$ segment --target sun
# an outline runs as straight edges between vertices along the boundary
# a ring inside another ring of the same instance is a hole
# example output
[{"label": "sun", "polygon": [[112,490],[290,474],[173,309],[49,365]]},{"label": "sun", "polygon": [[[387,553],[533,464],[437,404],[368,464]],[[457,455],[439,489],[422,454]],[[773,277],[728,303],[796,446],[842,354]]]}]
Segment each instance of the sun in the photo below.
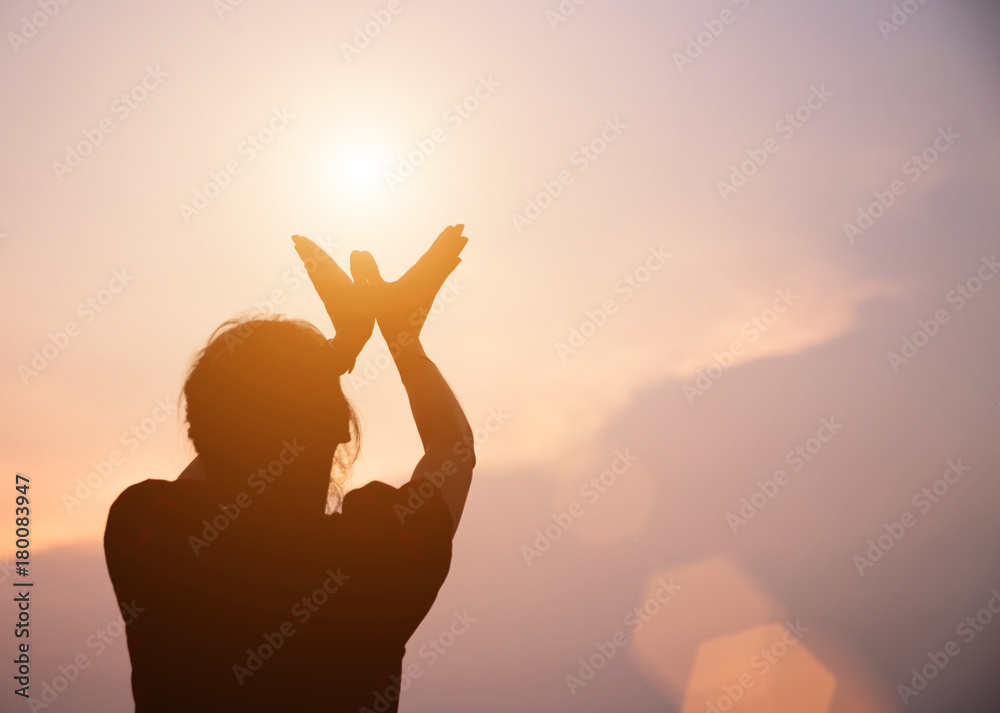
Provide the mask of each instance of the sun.
[{"label": "sun", "polygon": [[355,197],[372,197],[382,192],[384,185],[381,179],[381,170],[385,162],[382,148],[373,142],[357,140],[343,144],[334,150],[330,159],[334,180],[338,189]]},{"label": "sun", "polygon": [[376,160],[370,155],[359,154],[346,159],[343,169],[344,181],[350,185],[366,188],[370,187],[378,180],[378,165]]}]

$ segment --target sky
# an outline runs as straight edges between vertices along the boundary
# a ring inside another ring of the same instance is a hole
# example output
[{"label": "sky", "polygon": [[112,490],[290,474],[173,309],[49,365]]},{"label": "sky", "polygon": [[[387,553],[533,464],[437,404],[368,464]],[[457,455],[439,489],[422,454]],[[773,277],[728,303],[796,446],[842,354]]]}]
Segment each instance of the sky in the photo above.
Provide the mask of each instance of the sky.
[{"label": "sky", "polygon": [[[292,247],[291,234],[307,235],[345,266],[352,249],[371,250],[387,280],[403,273],[447,224],[464,223],[469,241],[423,332],[426,348],[458,395],[477,434],[477,470],[449,581],[409,648],[410,661],[465,608],[480,621],[404,695],[401,710],[708,710],[729,694],[735,710],[872,711],[996,710],[999,628],[959,629],[986,608],[1000,583],[998,410],[1000,153],[1000,13],[985,0],[832,3],[746,0],[694,3],[519,0],[506,3],[187,0],[171,3],[10,1],[0,7],[2,115],[0,197],[0,294],[5,305],[0,356],[0,462],[5,473],[29,476],[39,596],[39,680],[83,651],[97,663],[50,706],[54,710],[129,710],[128,659],[123,640],[99,657],[85,642],[116,615],[99,545],[109,505],[126,486],[148,478],[175,479],[194,455],[177,402],[190,361],[218,324],[234,316],[278,313],[308,319],[331,337],[333,328]],[[350,484],[405,482],[422,453],[403,390],[377,332],[342,385],[362,417],[363,447]],[[569,680],[620,629],[627,642],[585,686]],[[921,691],[900,690],[951,640],[960,653]],[[796,640],[766,672],[752,664],[753,651]],[[2,587],[12,580],[13,537],[3,545]],[[626,623],[627,613],[653,600],[657,613]],[[28,707],[4,693],[0,711]],[[3,531],[13,532],[12,508],[4,507]],[[574,503],[584,512],[560,528]]]}]

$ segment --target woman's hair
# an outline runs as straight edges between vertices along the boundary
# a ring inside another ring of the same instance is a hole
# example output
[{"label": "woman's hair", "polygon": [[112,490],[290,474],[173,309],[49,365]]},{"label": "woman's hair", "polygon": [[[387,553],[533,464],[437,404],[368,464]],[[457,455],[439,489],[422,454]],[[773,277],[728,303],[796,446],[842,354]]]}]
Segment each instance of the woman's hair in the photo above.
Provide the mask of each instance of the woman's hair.
[{"label": "woman's hair", "polygon": [[357,414],[346,399],[340,386],[340,377],[333,368],[333,354],[323,334],[307,321],[277,316],[265,319],[231,319],[218,327],[193,362],[183,389],[188,433],[200,457],[230,478],[245,477],[278,456],[284,447],[283,442],[298,438],[313,444],[336,444],[333,463],[342,476],[330,480],[330,495],[339,501],[342,487],[360,450],[360,426]]}]

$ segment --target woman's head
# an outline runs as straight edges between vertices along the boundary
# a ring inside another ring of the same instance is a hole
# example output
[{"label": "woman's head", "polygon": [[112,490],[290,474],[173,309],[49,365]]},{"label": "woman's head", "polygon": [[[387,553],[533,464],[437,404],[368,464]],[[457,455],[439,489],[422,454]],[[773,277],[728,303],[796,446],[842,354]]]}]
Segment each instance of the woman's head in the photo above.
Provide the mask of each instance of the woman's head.
[{"label": "woman's head", "polygon": [[358,419],[345,397],[333,365],[333,353],[322,333],[308,322],[277,317],[266,319],[231,320],[222,324],[197,356],[182,390],[187,409],[188,433],[205,466],[208,480],[238,488],[245,487],[250,476],[279,457],[289,460],[287,444],[295,443],[295,461],[280,469],[280,475],[257,481],[271,484],[270,493],[259,492],[260,499],[288,499],[312,498],[321,492],[324,499],[331,485],[330,472],[334,463],[346,472],[359,451]]}]

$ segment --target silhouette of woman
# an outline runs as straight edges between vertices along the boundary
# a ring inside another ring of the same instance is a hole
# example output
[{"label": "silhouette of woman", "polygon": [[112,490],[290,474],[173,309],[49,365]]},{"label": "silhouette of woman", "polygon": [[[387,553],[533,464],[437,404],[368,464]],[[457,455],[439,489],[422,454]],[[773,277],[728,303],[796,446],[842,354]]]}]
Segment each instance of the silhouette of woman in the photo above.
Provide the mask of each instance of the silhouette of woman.
[{"label": "silhouette of woman", "polygon": [[[427,613],[450,568],[452,539],[466,501],[475,460],[472,431],[458,401],[420,343],[420,331],[435,295],[458,263],[466,240],[461,223],[444,230],[421,259],[397,282],[385,283],[370,252],[352,252],[350,278],[324,251],[304,237],[292,237],[337,333],[330,342],[308,322],[281,318],[224,322],[197,357],[184,386],[189,435],[199,455],[177,481],[145,480],[126,489],[110,508],[104,539],[107,567],[126,622],[136,711],[397,711],[400,691],[408,685],[400,672],[406,642]],[[352,369],[377,320],[404,385],[425,452],[408,483],[398,488],[376,481],[340,496],[340,483],[330,477],[335,465],[345,473],[358,453],[358,419],[341,390],[340,375]],[[341,511],[325,513],[331,490]]]}]

